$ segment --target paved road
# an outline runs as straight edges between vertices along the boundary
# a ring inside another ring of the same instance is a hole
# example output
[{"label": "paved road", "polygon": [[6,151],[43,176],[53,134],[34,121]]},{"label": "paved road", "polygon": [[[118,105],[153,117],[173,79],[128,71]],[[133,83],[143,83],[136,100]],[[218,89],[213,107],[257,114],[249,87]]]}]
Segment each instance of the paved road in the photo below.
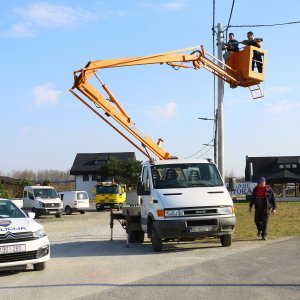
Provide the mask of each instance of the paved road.
[{"label": "paved road", "polygon": [[148,240],[143,244],[132,244],[129,249],[125,247],[125,233],[119,224],[115,225],[114,235],[115,240],[110,242],[109,212],[89,212],[84,215],[63,216],[60,220],[52,217],[39,220],[44,224],[51,242],[51,258],[45,271],[37,272],[30,270],[18,273],[0,273],[0,299],[8,299],[101,299],[151,299],[155,298],[178,299],[183,297],[189,299],[199,299],[202,295],[209,299],[217,297],[225,298],[229,296],[240,300],[241,292],[245,292],[252,297],[258,295],[272,295],[273,299],[279,299],[283,295],[288,295],[291,299],[300,294],[299,285],[300,262],[298,253],[300,238],[263,241],[259,240],[254,241],[236,242],[230,247],[221,247],[220,242],[214,239],[192,242],[168,244],[162,253],[154,253]]},{"label": "paved road", "polygon": [[207,262],[196,263],[187,267],[181,267],[153,276],[138,281],[132,282],[124,286],[112,289],[102,293],[98,293],[84,298],[88,300],[97,299],[129,299],[133,300],[138,299],[228,299],[270,299],[274,300],[279,299],[300,299],[300,237],[266,245],[257,249],[246,251],[220,258],[216,258]]}]

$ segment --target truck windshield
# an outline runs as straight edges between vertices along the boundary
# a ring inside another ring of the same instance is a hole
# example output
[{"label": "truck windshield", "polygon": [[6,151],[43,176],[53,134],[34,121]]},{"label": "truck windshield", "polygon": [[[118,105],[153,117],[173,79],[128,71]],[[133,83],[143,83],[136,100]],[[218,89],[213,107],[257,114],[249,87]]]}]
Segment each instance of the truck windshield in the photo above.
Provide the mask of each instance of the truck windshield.
[{"label": "truck windshield", "polygon": [[10,201],[6,200],[0,200],[0,218],[23,218],[27,216],[15,205],[15,204]]},{"label": "truck windshield", "polygon": [[211,163],[196,163],[194,164],[178,164],[158,165],[151,167],[153,184],[155,189],[176,188],[199,187],[208,187],[223,186],[223,182],[215,165]]},{"label": "truck windshield", "polygon": [[58,195],[55,189],[53,188],[35,188],[33,189],[35,197],[46,198],[58,198]]},{"label": "truck windshield", "polygon": [[99,185],[97,186],[96,187],[96,194],[118,194],[118,187],[117,185],[105,186]]}]

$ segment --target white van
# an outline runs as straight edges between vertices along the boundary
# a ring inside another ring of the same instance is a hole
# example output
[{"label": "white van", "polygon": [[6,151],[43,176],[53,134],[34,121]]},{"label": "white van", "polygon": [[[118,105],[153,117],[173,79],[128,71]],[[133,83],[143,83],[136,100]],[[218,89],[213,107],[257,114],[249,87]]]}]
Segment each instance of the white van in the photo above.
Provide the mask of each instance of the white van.
[{"label": "white van", "polygon": [[86,191],[63,191],[58,193],[61,200],[62,200],[63,204],[63,211],[68,215],[72,214],[72,212],[79,212],[82,214],[84,214],[87,208],[88,210],[89,206],[89,197]]},{"label": "white van", "polygon": [[37,218],[42,215],[54,214],[56,218],[60,218],[62,214],[62,202],[59,197],[54,187],[48,186],[42,186],[38,185],[36,186],[25,186],[23,192],[23,210],[31,211],[34,212]]}]

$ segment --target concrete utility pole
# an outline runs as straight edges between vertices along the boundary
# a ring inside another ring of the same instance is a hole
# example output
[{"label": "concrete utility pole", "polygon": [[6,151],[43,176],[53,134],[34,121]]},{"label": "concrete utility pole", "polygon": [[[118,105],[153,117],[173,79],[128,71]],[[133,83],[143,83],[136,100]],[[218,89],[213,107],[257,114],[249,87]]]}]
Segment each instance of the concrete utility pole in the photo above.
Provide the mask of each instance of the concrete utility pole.
[{"label": "concrete utility pole", "polygon": [[[223,103],[224,93],[224,81],[220,78],[218,76],[218,99],[217,122],[217,164],[220,172],[223,179],[225,179],[224,156],[224,119],[223,121],[224,113]],[[222,26],[220,22],[218,25],[217,41],[218,49],[218,58],[221,62],[222,60],[222,49],[223,37]],[[222,66],[220,62],[218,66]]]}]

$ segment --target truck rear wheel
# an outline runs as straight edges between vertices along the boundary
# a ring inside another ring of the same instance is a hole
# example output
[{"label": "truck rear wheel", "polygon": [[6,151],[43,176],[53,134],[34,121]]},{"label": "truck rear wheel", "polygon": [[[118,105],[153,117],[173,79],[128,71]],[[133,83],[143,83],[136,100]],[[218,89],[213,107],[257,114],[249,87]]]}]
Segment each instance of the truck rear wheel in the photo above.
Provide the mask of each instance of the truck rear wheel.
[{"label": "truck rear wheel", "polygon": [[143,243],[144,241],[144,232],[141,230],[137,231],[136,232],[136,242],[139,243]]},{"label": "truck rear wheel", "polygon": [[162,241],[158,236],[156,232],[156,231],[152,225],[151,228],[151,241],[153,249],[156,252],[161,252],[162,250]]},{"label": "truck rear wheel", "polygon": [[130,226],[129,228],[128,235],[129,243],[136,243],[137,241],[137,235],[136,233],[138,232],[130,230]]},{"label": "truck rear wheel", "polygon": [[226,247],[231,246],[232,240],[232,235],[230,234],[226,234],[228,235],[224,235],[220,237],[220,240],[223,247]]}]

